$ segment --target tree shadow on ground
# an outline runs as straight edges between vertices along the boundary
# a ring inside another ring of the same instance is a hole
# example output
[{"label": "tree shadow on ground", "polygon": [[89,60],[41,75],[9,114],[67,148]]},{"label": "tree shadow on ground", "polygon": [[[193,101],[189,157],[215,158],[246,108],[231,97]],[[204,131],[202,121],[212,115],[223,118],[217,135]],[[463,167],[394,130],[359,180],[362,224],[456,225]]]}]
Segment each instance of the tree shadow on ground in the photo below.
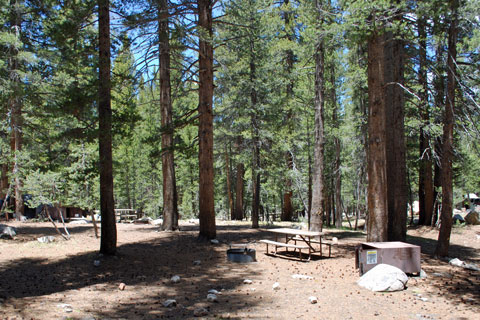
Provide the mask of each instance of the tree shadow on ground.
[{"label": "tree shadow on ground", "polygon": [[[435,294],[446,297],[453,302],[469,305],[474,309],[479,307],[478,301],[480,301],[480,272],[466,269],[449,265],[448,259],[444,260],[439,259],[434,256],[437,240],[424,237],[407,235],[407,242],[421,247],[422,257],[422,268],[427,272],[428,280],[436,289]],[[450,247],[449,251],[452,258],[454,257],[474,263],[480,263],[480,255],[477,249],[461,245],[450,243]]]},{"label": "tree shadow on ground", "polygon": [[[215,245],[198,241],[195,232],[161,232],[156,239],[122,245],[117,248],[118,253],[115,257],[99,256],[97,252],[88,252],[53,261],[45,259],[22,259],[12,260],[7,264],[0,266],[0,299],[6,303],[10,300],[15,300],[16,307],[22,309],[22,303],[27,303],[28,298],[60,293],[68,291],[86,289],[93,295],[102,291],[110,290],[120,295],[134,289],[136,293],[131,301],[117,300],[109,302],[110,307],[100,306],[88,312],[96,317],[121,318],[174,318],[193,317],[193,309],[200,306],[210,309],[210,315],[219,313],[236,312],[254,306],[260,302],[253,294],[249,295],[236,289],[243,284],[243,279],[255,277],[260,271],[226,261],[226,245]],[[235,235],[232,230],[225,229],[225,234],[221,233],[221,237],[238,240],[251,238],[251,232],[243,232],[239,229],[235,229]],[[223,294],[219,296],[220,303],[207,303],[206,298],[209,289],[223,290]],[[161,303],[167,299],[176,299],[178,304],[176,308],[164,308]],[[169,279],[174,275],[182,277],[180,283],[172,284]],[[49,234],[50,230],[30,229],[33,233]],[[119,283],[126,283],[126,291],[118,291]],[[95,259],[100,261],[100,266],[94,266]],[[201,261],[200,265],[193,265],[196,260]]]}]

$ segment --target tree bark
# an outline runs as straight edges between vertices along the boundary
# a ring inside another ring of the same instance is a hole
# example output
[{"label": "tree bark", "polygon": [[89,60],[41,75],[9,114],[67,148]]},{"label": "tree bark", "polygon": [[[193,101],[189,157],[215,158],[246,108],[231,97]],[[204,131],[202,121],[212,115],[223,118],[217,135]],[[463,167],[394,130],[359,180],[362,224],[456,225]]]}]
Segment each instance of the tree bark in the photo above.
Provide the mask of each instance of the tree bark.
[{"label": "tree bark", "polygon": [[[17,220],[24,220],[24,206],[22,194],[23,183],[20,174],[20,153],[22,149],[22,129],[23,125],[22,104],[22,92],[20,74],[20,65],[18,57],[19,49],[15,44],[11,44],[9,50],[8,69],[12,92],[8,100],[10,111],[11,143],[11,152],[13,156],[13,164],[12,168],[15,199],[15,215]],[[21,20],[22,20],[20,3],[16,0],[10,0],[10,21],[11,29],[15,34],[15,39],[20,39],[21,29]]]},{"label": "tree bark", "polygon": [[332,65],[331,70],[331,96],[333,107],[334,105],[332,118],[333,124],[336,131],[334,135],[335,157],[334,171],[335,179],[335,190],[334,194],[335,198],[335,220],[336,228],[342,228],[343,212],[341,196],[341,145],[339,137],[339,128],[338,111],[336,91],[336,84],[335,67],[336,66]]},{"label": "tree bark", "polygon": [[384,78],[386,91],[385,96],[386,128],[386,158],[388,217],[388,241],[405,241],[406,237],[408,196],[406,180],[406,149],[404,133],[404,67],[404,48],[403,41],[397,38],[391,32],[387,32],[385,36],[385,74]]},{"label": "tree bark", "polygon": [[[281,219],[283,221],[292,221],[293,215],[293,210],[292,199],[293,195],[292,186],[292,179],[287,175],[285,182],[285,191],[283,197],[283,203]],[[292,79],[287,80],[286,93],[286,104],[288,108],[286,118],[287,134],[290,135],[293,130],[291,122],[293,115],[291,110],[291,106],[293,95],[294,81]],[[289,77],[292,75],[294,62],[294,53],[292,49],[287,49],[285,52],[286,73]],[[291,12],[287,11],[283,12],[286,37],[289,41],[293,41],[293,31],[287,29],[291,28]],[[288,150],[285,154],[286,165],[289,173],[293,170],[293,156],[291,150]],[[289,0],[284,0],[285,5],[289,5]]]},{"label": "tree bark", "polygon": [[98,26],[99,28],[99,101],[98,105],[99,123],[99,140],[100,186],[101,224],[101,240],[100,253],[113,256],[116,252],[116,242],[117,238],[114,208],[113,180],[112,161],[112,134],[111,130],[112,122],[111,97],[110,62],[110,30],[109,7],[109,0],[98,0],[99,16]]},{"label": "tree bark", "polygon": [[441,161],[442,171],[442,198],[441,225],[435,252],[435,256],[442,257],[448,256],[450,237],[452,225],[453,199],[453,183],[452,172],[453,150],[453,134],[455,106],[456,72],[456,58],[457,52],[456,47],[458,32],[458,0],[450,0],[451,16],[451,21],[448,34],[447,86],[447,92],[444,116],[442,155]]},{"label": "tree bark", "polygon": [[172,117],[171,85],[170,80],[170,56],[169,33],[169,17],[167,0],[158,0],[158,14],[159,18],[158,25],[159,47],[159,66],[160,88],[160,100],[162,132],[162,165],[163,187],[163,221],[162,230],[178,230],[178,218],[174,159],[174,148],[173,144],[174,128]]},{"label": "tree bark", "polygon": [[234,206],[233,202],[232,185],[231,181],[232,177],[231,178],[230,162],[229,151],[226,146],[225,152],[226,178],[227,195],[228,201],[228,208],[230,212],[230,219],[234,221]]},{"label": "tree bark", "polygon": [[244,216],[243,207],[244,207],[243,203],[244,199],[244,164],[242,163],[238,163],[237,166],[236,192],[235,210],[234,219],[237,220],[242,220]]},{"label": "tree bark", "polygon": [[252,85],[250,95],[252,113],[251,117],[252,131],[252,146],[253,150],[252,165],[252,228],[259,228],[259,218],[260,196],[260,151],[259,130],[257,117],[257,92],[255,87],[256,73],[256,69],[254,53],[252,46],[250,65],[250,81]]},{"label": "tree bark", "polygon": [[314,139],[314,162],[312,178],[312,198],[311,219],[310,230],[317,231],[321,231],[323,227],[323,222],[325,199],[324,162],[324,98],[324,47],[323,40],[320,40],[316,47],[315,58],[315,98],[314,102],[315,110]]},{"label": "tree bark", "polygon": [[421,96],[420,112],[422,123],[420,130],[419,156],[420,160],[419,169],[419,225],[431,225],[433,212],[434,198],[432,163],[432,152],[430,146],[430,137],[425,127],[428,127],[430,123],[428,96],[427,65],[427,57],[426,26],[425,17],[418,18],[419,46],[419,84],[421,87],[420,98]]},{"label": "tree bark", "polygon": [[199,126],[198,130],[199,146],[199,213],[200,227],[199,238],[212,239],[216,238],[216,230],[214,204],[214,182],[213,159],[213,48],[212,39],[213,35],[212,22],[212,8],[215,1],[209,0],[197,0],[198,10],[198,25],[201,35],[199,39],[199,104],[198,108],[199,116]]},{"label": "tree bark", "polygon": [[386,151],[386,135],[385,130],[386,120],[385,107],[384,74],[385,58],[384,54],[385,36],[375,33],[368,41],[368,82],[369,104],[368,127],[368,209],[369,213],[367,225],[367,241],[372,242],[378,242],[387,241],[388,237],[387,229],[388,217],[387,194]]}]

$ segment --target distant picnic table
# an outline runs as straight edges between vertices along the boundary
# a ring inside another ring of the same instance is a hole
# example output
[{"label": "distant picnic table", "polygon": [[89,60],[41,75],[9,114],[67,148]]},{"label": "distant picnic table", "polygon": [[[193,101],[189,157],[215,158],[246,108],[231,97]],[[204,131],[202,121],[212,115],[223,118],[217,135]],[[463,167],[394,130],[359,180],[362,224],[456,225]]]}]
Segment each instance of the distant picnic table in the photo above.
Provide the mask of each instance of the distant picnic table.
[{"label": "distant picnic table", "polygon": [[138,215],[137,210],[133,209],[114,209],[117,223],[118,222],[127,221],[134,221],[134,220],[139,218]]},{"label": "distant picnic table", "polygon": [[[329,250],[329,258],[331,254],[331,243],[322,238],[325,234],[324,232],[303,230],[287,228],[276,228],[272,229],[263,229],[264,231],[274,233],[275,235],[275,241],[264,239],[259,241],[266,244],[267,254],[269,254],[269,245],[273,245],[275,248],[275,256],[277,253],[277,247],[284,247],[287,252],[289,248],[299,251],[299,257],[302,261],[302,250],[308,250],[308,260],[311,260],[311,253],[319,253],[322,257],[322,245],[328,246]],[[285,242],[279,241],[279,237],[285,238]]]}]

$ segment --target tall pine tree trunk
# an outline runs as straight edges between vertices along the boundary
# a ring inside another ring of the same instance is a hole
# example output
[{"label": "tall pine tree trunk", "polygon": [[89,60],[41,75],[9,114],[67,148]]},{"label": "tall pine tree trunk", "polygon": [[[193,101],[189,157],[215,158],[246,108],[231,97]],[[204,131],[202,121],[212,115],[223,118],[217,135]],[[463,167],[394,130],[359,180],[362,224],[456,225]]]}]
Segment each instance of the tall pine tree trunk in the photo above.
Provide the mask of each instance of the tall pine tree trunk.
[{"label": "tall pine tree trunk", "polygon": [[231,221],[232,220],[234,220],[234,206],[233,201],[232,184],[231,180],[232,180],[231,174],[230,163],[229,151],[227,147],[225,149],[225,156],[226,176],[227,197],[228,199],[228,207]]},{"label": "tall pine tree trunk", "polygon": [[[293,195],[292,186],[293,185],[291,177],[290,178],[288,173],[285,182],[285,188],[283,196],[283,203],[281,219],[283,221],[291,221],[293,218],[293,210],[292,199]],[[291,124],[293,116],[292,110],[293,90],[294,84],[293,79],[287,79],[286,96],[287,113],[286,117],[287,135],[291,135],[293,130]],[[294,53],[292,49],[287,49],[285,52],[285,59],[286,73],[288,77],[292,76],[294,61]],[[283,12],[285,26],[286,36],[289,41],[293,41],[293,31],[291,30],[291,23],[292,15],[287,6],[287,10]],[[293,155],[289,145],[288,150],[285,154],[286,165],[289,173],[293,171]],[[284,4],[288,6],[289,4],[289,0],[284,0]]]},{"label": "tall pine tree trunk", "polygon": [[335,189],[334,193],[335,199],[335,223],[337,228],[341,228],[343,220],[343,211],[341,196],[341,145],[339,137],[339,126],[338,111],[336,90],[336,86],[335,67],[332,63],[331,72],[331,96],[333,107],[334,105],[332,119],[333,125],[336,130],[334,137],[335,157],[334,171],[335,179]]},{"label": "tall pine tree trunk", "polygon": [[20,48],[16,46],[20,43],[22,13],[21,12],[21,6],[18,0],[10,0],[10,25],[16,39],[15,44],[11,44],[9,48],[9,55],[8,64],[9,78],[11,85],[11,93],[8,99],[8,103],[10,114],[11,140],[11,152],[13,156],[13,180],[15,199],[15,214],[17,220],[24,220],[24,206],[22,194],[23,183],[20,174],[20,154],[22,147],[22,129],[23,125],[22,104],[22,95],[20,70],[20,65],[18,56]]},{"label": "tall pine tree trunk", "polygon": [[[434,99],[436,108],[439,110],[445,109],[445,77],[443,76],[445,72],[445,64],[444,60],[445,48],[444,50],[445,45],[442,40],[437,43],[435,51],[435,69],[438,70],[435,74],[434,79]],[[431,224],[433,227],[437,222],[439,217],[441,192],[438,191],[441,189],[442,181],[441,175],[442,171],[440,165],[442,150],[442,144],[441,137],[436,137],[434,144],[434,153],[436,156],[434,163],[434,176],[433,180],[434,188],[434,203],[433,216]],[[434,19],[434,34],[443,33],[444,24],[440,19]],[[437,125],[440,125],[441,121],[440,117],[436,117],[434,120]]]},{"label": "tall pine tree trunk", "polygon": [[314,139],[314,147],[313,162],[314,162],[312,178],[312,198],[311,219],[310,230],[317,231],[321,231],[323,227],[323,220],[325,200],[324,162],[324,88],[324,47],[323,40],[320,40],[316,47],[315,58],[315,98],[314,102],[315,110]]},{"label": "tall pine tree trunk", "polygon": [[235,215],[234,213],[235,220],[242,220],[244,216],[243,207],[244,209],[244,170],[244,164],[242,163],[238,163],[237,166],[236,188],[235,207]]},{"label": "tall pine tree trunk", "polygon": [[441,222],[440,230],[436,248],[435,255],[441,257],[448,256],[450,237],[452,225],[453,199],[453,183],[452,172],[453,150],[453,136],[455,105],[456,73],[456,58],[457,52],[456,47],[458,32],[458,0],[450,0],[451,16],[451,20],[448,35],[447,85],[447,93],[445,107],[444,117],[442,153],[441,163],[442,171],[442,199]]},{"label": "tall pine tree trunk", "polygon": [[159,18],[158,25],[159,47],[159,66],[161,122],[163,130],[162,135],[162,165],[163,187],[163,221],[162,230],[174,230],[178,229],[178,218],[176,190],[175,172],[173,143],[174,127],[172,119],[171,85],[170,80],[170,54],[168,17],[169,15],[168,11],[167,0],[158,0],[158,14]]},{"label": "tall pine tree trunk", "polygon": [[199,126],[198,130],[199,148],[199,213],[200,227],[199,238],[212,239],[216,238],[216,230],[214,206],[214,182],[213,159],[213,48],[212,39],[213,35],[212,22],[212,12],[214,1],[210,0],[197,0],[198,12],[198,26],[200,35],[199,44],[199,104],[198,108],[199,116]]},{"label": "tall pine tree trunk", "polygon": [[427,72],[427,55],[426,28],[425,17],[418,18],[419,48],[419,84],[421,88],[420,96],[421,100],[419,110],[422,121],[422,125],[420,129],[419,158],[420,158],[419,173],[419,224],[424,225],[431,225],[433,212],[434,198],[432,163],[432,152],[430,146],[430,136],[427,129],[430,123],[429,114],[428,89]]},{"label": "tall pine tree trunk", "polygon": [[374,33],[368,41],[368,84],[369,104],[368,127],[368,208],[367,235],[367,241],[372,242],[387,241],[388,208],[387,203],[387,183],[386,160],[386,140],[385,125],[386,125],[384,80],[385,70],[385,57],[384,53],[385,37],[383,34]]},{"label": "tall pine tree trunk", "polygon": [[251,118],[252,130],[252,143],[253,147],[252,168],[252,228],[259,228],[259,218],[260,196],[260,151],[259,130],[256,109],[257,111],[257,92],[255,87],[256,73],[256,69],[254,53],[252,48],[250,60],[250,81],[252,85],[250,96],[252,112]]},{"label": "tall pine tree trunk", "polygon": [[388,241],[405,241],[406,237],[408,196],[406,178],[406,149],[404,133],[404,66],[404,50],[403,41],[398,38],[398,34],[395,39],[392,32],[387,32],[385,46],[385,74],[384,79],[385,83],[386,133],[386,157],[388,212]]},{"label": "tall pine tree trunk", "polygon": [[109,7],[109,0],[98,0],[99,16],[98,24],[99,30],[99,101],[98,105],[99,127],[100,189],[101,223],[101,238],[100,253],[113,256],[116,252],[116,242],[117,238],[114,208],[113,180],[112,159],[112,133],[111,129],[112,123],[111,96],[110,65],[110,30]]}]

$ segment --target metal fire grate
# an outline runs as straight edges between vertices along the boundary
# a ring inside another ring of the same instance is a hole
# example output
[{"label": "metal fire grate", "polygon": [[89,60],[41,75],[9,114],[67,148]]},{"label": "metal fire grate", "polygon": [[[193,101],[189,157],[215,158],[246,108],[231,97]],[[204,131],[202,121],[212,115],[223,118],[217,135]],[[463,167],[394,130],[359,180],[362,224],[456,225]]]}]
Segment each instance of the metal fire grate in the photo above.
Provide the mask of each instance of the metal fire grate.
[{"label": "metal fire grate", "polygon": [[248,248],[246,244],[231,244],[229,249],[227,251],[227,257],[228,261],[240,263],[248,263],[255,262],[256,260],[256,250],[254,249]]}]

